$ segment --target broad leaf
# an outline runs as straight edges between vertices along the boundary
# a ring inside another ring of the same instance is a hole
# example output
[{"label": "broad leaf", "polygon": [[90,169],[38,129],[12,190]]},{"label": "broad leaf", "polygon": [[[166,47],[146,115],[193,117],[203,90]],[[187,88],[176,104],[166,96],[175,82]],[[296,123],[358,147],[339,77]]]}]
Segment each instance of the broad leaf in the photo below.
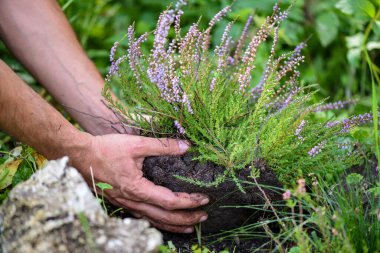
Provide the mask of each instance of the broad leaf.
[{"label": "broad leaf", "polygon": [[11,185],[12,184],[13,178],[19,166],[22,161],[21,159],[14,160],[13,158],[9,158],[4,164],[0,165],[0,190],[4,189]]},{"label": "broad leaf", "polygon": [[324,12],[317,16],[316,23],[317,27],[316,28],[321,44],[325,47],[327,46],[337,37],[339,25],[339,20],[337,16],[334,12]]},{"label": "broad leaf", "polygon": [[107,183],[100,182],[96,183],[97,188],[98,187],[103,191],[109,189],[113,189],[112,185],[111,185]]}]

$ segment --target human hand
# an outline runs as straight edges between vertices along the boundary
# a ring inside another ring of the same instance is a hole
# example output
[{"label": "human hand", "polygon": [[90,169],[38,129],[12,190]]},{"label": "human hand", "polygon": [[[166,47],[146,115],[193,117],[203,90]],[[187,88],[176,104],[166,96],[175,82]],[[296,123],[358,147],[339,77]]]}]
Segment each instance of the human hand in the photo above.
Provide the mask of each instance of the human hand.
[{"label": "human hand", "polygon": [[172,155],[181,155],[185,153],[189,146],[184,142],[179,140],[162,138],[158,139],[144,137],[131,135],[116,135],[92,136],[91,145],[88,151],[83,153],[77,166],[80,167],[81,172],[89,183],[91,182],[90,167],[92,168],[95,182],[106,182],[113,186],[113,190],[107,190],[103,193],[109,201],[114,204],[128,209],[137,217],[142,217],[148,220],[156,227],[165,230],[178,233],[192,233],[194,225],[207,219],[207,215],[204,211],[198,210],[186,210],[207,204],[209,200],[205,195],[195,193],[191,194],[185,193],[176,193],[164,187],[155,185],[150,181],[143,177],[142,169],[144,158],[149,156]]}]

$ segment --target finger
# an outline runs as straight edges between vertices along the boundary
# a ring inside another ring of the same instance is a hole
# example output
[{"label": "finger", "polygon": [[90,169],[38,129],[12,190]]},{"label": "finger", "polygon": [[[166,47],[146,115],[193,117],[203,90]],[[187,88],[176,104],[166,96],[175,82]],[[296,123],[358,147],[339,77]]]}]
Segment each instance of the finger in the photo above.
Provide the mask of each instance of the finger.
[{"label": "finger", "polygon": [[153,226],[161,230],[163,230],[174,233],[187,233],[185,234],[193,233],[194,231],[194,227],[192,226],[177,226],[165,224],[160,223],[150,219],[146,217],[143,218],[147,220],[153,225]]},{"label": "finger", "polygon": [[134,196],[134,199],[142,202],[146,202],[154,205],[159,206],[167,210],[186,209],[196,208],[205,205],[209,203],[209,200],[207,196],[203,194],[195,193],[190,194],[186,193],[175,193],[165,187],[156,185],[152,182],[147,179],[142,177],[137,183],[138,187],[134,187],[133,189],[130,189],[130,186],[126,185],[124,191],[126,194]]},{"label": "finger", "polygon": [[137,212],[132,211],[130,210],[126,210],[136,218],[138,219],[143,218],[143,215]]},{"label": "finger", "polygon": [[140,137],[139,143],[139,148],[135,148],[134,151],[135,156],[140,157],[154,156],[177,155],[183,155],[189,149],[190,145],[186,142],[182,140],[173,139],[165,138],[156,138]]},{"label": "finger", "polygon": [[197,224],[206,220],[207,218],[207,213],[201,210],[193,211],[186,211],[182,210],[174,211],[169,211],[153,205],[129,200],[121,199],[118,198],[117,201],[124,206],[133,214],[137,216],[143,216],[148,218],[157,223],[162,224],[177,226],[191,226]]},{"label": "finger", "polygon": [[149,218],[150,214],[147,214],[147,216],[144,216],[141,211],[133,211],[136,207],[141,208],[145,210],[140,204],[142,203],[138,202],[132,201],[127,201],[123,199],[113,199],[113,204],[127,208],[129,213],[130,213],[135,217],[139,219],[139,218],[143,218],[148,221],[149,221],[151,225],[159,229],[175,233],[192,233],[194,230],[193,226],[189,225],[190,226],[182,225],[177,225],[165,224],[154,220],[154,218]]}]

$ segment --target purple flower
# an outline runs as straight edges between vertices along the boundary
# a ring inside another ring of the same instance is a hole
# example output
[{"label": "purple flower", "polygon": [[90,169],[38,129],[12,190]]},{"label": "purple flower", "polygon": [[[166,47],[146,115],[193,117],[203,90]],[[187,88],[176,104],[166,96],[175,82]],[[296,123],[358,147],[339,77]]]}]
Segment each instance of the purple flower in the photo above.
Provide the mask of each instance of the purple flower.
[{"label": "purple flower", "polygon": [[177,11],[181,11],[181,7],[185,6],[186,4],[187,6],[187,0],[178,0],[175,6],[175,10]]},{"label": "purple flower", "polygon": [[357,115],[352,117],[348,119],[345,119],[341,121],[338,121],[328,122],[326,126],[330,128],[339,125],[342,127],[341,133],[348,133],[351,129],[351,128],[369,123],[373,121],[373,115],[370,113],[364,113],[366,114]]},{"label": "purple flower", "polygon": [[133,74],[137,81],[137,83],[141,85],[142,83],[140,75],[140,70],[141,72],[142,67],[140,63],[140,58],[142,55],[141,48],[141,44],[146,41],[147,37],[148,34],[146,33],[142,35],[136,40],[135,41],[134,34],[134,29],[131,25],[128,29],[128,37],[129,43],[128,54],[127,54],[129,62],[130,69],[131,69]]},{"label": "purple flower", "polygon": [[297,128],[295,132],[295,135],[299,140],[304,141],[304,139],[301,135],[301,132],[306,125],[307,123],[308,122],[304,120],[303,119]]},{"label": "purple flower", "polygon": [[220,11],[213,17],[209,23],[209,27],[212,27],[223,18],[227,15],[227,13],[231,11],[231,6],[227,6]]},{"label": "purple flower", "polygon": [[241,35],[238,41],[234,55],[234,63],[237,64],[237,63],[240,58],[241,52],[245,42],[248,35],[248,31],[249,27],[251,24],[253,20],[253,17],[251,16],[249,16],[243,30]]},{"label": "purple flower", "polygon": [[189,113],[192,114],[194,113],[192,108],[191,105],[190,101],[187,95],[185,94],[183,94],[182,101],[182,103],[186,105]]},{"label": "purple flower", "polygon": [[224,8],[213,17],[209,23],[209,27],[203,32],[202,37],[202,52],[207,53],[208,47],[209,49],[210,39],[210,34],[212,29],[215,25],[218,22],[227,15],[227,13],[231,11],[231,6],[227,6]]},{"label": "purple flower", "polygon": [[297,88],[292,89],[289,94],[288,96],[285,100],[282,105],[282,108],[284,108],[288,106],[293,100],[294,97],[298,94],[301,89],[299,87],[295,87]]},{"label": "purple flower", "polygon": [[326,141],[325,139],[324,141],[323,141],[312,148],[308,153],[310,157],[314,157],[318,155],[318,154],[322,152],[322,150],[325,146],[327,142]]},{"label": "purple flower", "polygon": [[106,77],[106,81],[109,81],[111,77],[115,75],[119,75],[119,68],[121,63],[127,59],[127,56],[123,56],[119,58],[111,64],[109,71]]},{"label": "purple flower", "polygon": [[[226,27],[222,37],[221,43],[214,51],[218,58],[217,68],[215,72],[216,74],[217,75],[222,74],[225,70],[227,66],[227,62],[229,50],[229,47],[231,43],[231,38],[229,34],[231,30],[233,22],[230,22]],[[213,79],[210,88],[211,92],[214,88],[216,80],[215,76]]]},{"label": "purple flower", "polygon": [[[298,45],[290,56],[291,57],[287,57],[283,64],[284,65],[281,65],[276,77],[276,81],[280,81],[287,73],[292,71],[295,72],[297,68],[300,64],[302,62],[304,62],[305,57],[301,55],[301,52],[304,47],[306,47],[306,45],[303,41],[302,43]],[[284,57],[285,56],[281,56],[277,61],[279,63]]]},{"label": "purple flower", "polygon": [[195,73],[190,73],[195,70],[193,69],[194,65],[198,63],[200,60],[200,55],[199,57],[200,51],[201,37],[201,33],[198,29],[198,25],[197,24],[193,24],[190,28],[188,32],[185,36],[180,42],[179,50],[180,62],[180,66],[182,74],[185,75],[193,74]]},{"label": "purple flower", "polygon": [[314,112],[320,112],[324,111],[333,110],[341,109],[349,105],[351,105],[357,103],[357,100],[353,99],[350,100],[342,101],[333,102],[333,103],[324,104],[319,106],[314,109]]},{"label": "purple flower", "polygon": [[119,44],[119,42],[115,42],[113,46],[110,51],[110,61],[112,64],[115,60],[114,57],[118,46]]},{"label": "purple flower", "polygon": [[184,135],[185,134],[185,130],[177,120],[176,121],[175,119],[174,124],[180,134]]},{"label": "purple flower", "polygon": [[216,84],[216,77],[213,77],[211,81],[210,87],[210,91],[211,93],[214,89]]}]

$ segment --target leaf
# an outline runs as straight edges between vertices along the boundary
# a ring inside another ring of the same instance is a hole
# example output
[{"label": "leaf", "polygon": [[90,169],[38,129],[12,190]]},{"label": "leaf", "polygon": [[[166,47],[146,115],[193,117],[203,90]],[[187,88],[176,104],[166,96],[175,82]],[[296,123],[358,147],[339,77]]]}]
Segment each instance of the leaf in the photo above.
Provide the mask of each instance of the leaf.
[{"label": "leaf", "polygon": [[358,33],[356,34],[351,36],[347,36],[346,39],[346,44],[348,48],[360,48],[362,46],[364,38],[364,34],[362,33]]},{"label": "leaf", "polygon": [[295,246],[291,248],[289,252],[290,253],[299,253],[300,252],[300,248],[297,246]]},{"label": "leaf", "polygon": [[[349,8],[352,8],[352,12],[350,13],[345,13],[351,15],[355,13],[358,13],[363,14],[372,18],[375,17],[376,13],[376,9],[374,5],[374,4],[371,3],[371,1],[365,0],[346,0],[340,2],[346,2],[347,4],[347,6],[352,6]],[[343,7],[343,5],[338,5],[341,7]]]},{"label": "leaf", "polygon": [[342,12],[348,15],[350,15],[354,13],[354,9],[349,0],[341,0],[337,3],[336,3],[335,7]]},{"label": "leaf", "polygon": [[352,48],[354,49],[349,49],[347,53],[347,59],[349,62],[351,66],[353,66],[358,67],[360,63],[361,57],[361,51],[363,51],[359,48]]},{"label": "leaf", "polygon": [[16,173],[14,174],[12,182],[12,186],[14,186],[21,182],[23,182],[29,179],[33,173],[33,169],[29,163],[25,160],[23,160],[19,166]]},{"label": "leaf", "polygon": [[368,51],[370,51],[376,49],[380,49],[380,42],[371,41],[373,42],[368,42],[366,46]]},{"label": "leaf", "polygon": [[360,9],[369,16],[369,17],[374,18],[376,14],[376,9],[374,5],[369,1],[361,1],[362,3],[360,5]]},{"label": "leaf", "polygon": [[22,146],[17,146],[19,147],[15,147],[12,151],[11,149],[10,154],[14,157],[19,157],[21,154],[23,150]]},{"label": "leaf", "polygon": [[98,187],[103,191],[109,189],[113,189],[113,186],[109,185],[111,184],[101,182],[97,182],[99,183],[96,183],[97,188]]},{"label": "leaf", "polygon": [[380,196],[380,186],[375,187],[371,188],[367,191],[370,193],[374,194],[374,196]]},{"label": "leaf", "polygon": [[32,155],[36,164],[38,169],[42,169],[47,163],[48,161],[45,157],[40,154],[39,154],[36,152],[35,151]]},{"label": "leaf", "polygon": [[4,189],[12,184],[13,178],[16,173],[19,166],[22,161],[21,159],[13,160],[15,159],[9,158],[4,164],[0,165],[0,190]]},{"label": "leaf", "polygon": [[353,173],[349,174],[346,178],[346,180],[347,184],[351,185],[355,185],[360,183],[363,179],[363,176],[359,174],[356,173]]},{"label": "leaf", "polygon": [[339,24],[339,20],[337,16],[334,12],[325,12],[317,16],[316,21],[316,30],[320,40],[321,44],[325,47],[327,46],[337,37]]},{"label": "leaf", "polygon": [[168,243],[167,241],[168,247],[171,251],[171,252],[175,253],[173,252],[177,252],[176,246],[174,245],[172,241],[168,241]]},{"label": "leaf", "polygon": [[346,37],[346,44],[348,48],[347,56],[348,62],[349,60],[350,65],[355,66],[359,66],[361,58],[362,46],[362,44],[364,39],[364,35],[363,33],[359,33],[354,35]]}]

